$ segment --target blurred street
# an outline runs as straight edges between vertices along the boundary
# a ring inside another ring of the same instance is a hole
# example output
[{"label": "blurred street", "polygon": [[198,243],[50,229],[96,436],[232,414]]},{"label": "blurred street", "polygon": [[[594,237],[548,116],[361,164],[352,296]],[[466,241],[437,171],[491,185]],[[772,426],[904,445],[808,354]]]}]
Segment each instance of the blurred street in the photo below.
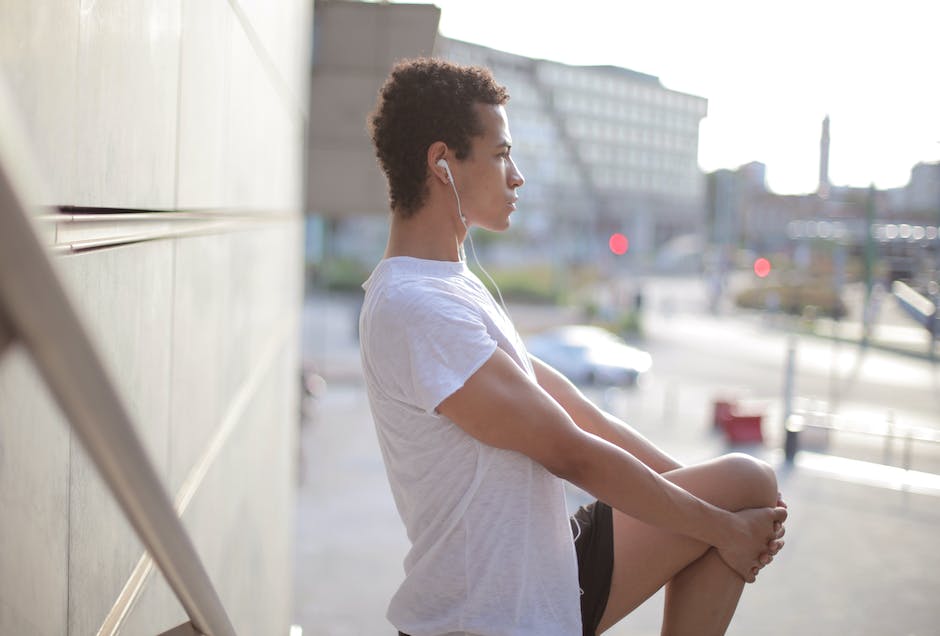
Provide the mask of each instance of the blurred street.
[{"label": "blurred street", "polygon": [[[587,389],[589,395],[686,463],[725,453],[729,446],[712,426],[712,403],[716,397],[732,396],[764,412],[764,445],[743,448],[777,465],[782,490],[791,510],[786,549],[744,594],[729,634],[792,634],[935,635],[940,621],[940,558],[933,546],[940,522],[940,445],[914,442],[904,454],[903,440],[837,433],[824,440],[804,433],[806,449],[789,468],[782,462],[784,365],[792,332],[800,326],[792,321],[722,308],[716,316],[705,312],[705,285],[697,279],[663,278],[644,281],[644,338],[636,344],[653,354],[653,368],[637,389]],[[355,330],[358,305],[356,298],[318,295],[308,299],[304,314],[305,359],[325,380],[325,387],[302,431],[295,548],[294,621],[308,634],[327,636],[390,634],[394,631],[384,618],[385,608],[401,577],[401,562],[408,546],[389,492],[361,379]],[[940,428],[940,367],[926,358],[926,339],[886,298],[869,347],[862,349],[850,341],[860,331],[852,312],[836,329],[843,342],[804,333],[796,337],[795,407],[825,411],[832,404],[833,420],[858,427],[883,425],[889,419],[898,427]],[[522,334],[579,319],[573,310],[509,305]],[[617,636],[658,635],[661,593],[608,633]],[[585,495],[571,488],[570,506],[579,505]]]}]

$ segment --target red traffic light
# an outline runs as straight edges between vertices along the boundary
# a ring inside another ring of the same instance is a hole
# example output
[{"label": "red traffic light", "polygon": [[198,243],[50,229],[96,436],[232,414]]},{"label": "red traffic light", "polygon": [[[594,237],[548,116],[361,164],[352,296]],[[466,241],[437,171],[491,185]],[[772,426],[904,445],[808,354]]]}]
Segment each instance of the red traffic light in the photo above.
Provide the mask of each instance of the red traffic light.
[{"label": "red traffic light", "polygon": [[762,257],[755,260],[753,266],[754,273],[760,278],[764,278],[768,276],[771,270],[771,262],[767,259]]},{"label": "red traffic light", "polygon": [[616,255],[623,255],[629,250],[629,242],[626,236],[620,233],[613,233],[609,239],[609,250]]}]

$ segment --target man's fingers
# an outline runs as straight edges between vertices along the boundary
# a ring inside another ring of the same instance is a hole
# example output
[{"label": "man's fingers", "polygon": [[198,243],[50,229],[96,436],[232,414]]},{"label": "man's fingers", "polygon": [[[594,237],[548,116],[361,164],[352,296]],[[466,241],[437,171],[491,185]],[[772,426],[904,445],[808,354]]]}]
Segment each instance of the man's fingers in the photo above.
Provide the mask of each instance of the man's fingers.
[{"label": "man's fingers", "polygon": [[766,551],[761,554],[767,554],[771,556],[775,556],[783,547],[785,543],[781,540],[772,540],[768,542]]}]

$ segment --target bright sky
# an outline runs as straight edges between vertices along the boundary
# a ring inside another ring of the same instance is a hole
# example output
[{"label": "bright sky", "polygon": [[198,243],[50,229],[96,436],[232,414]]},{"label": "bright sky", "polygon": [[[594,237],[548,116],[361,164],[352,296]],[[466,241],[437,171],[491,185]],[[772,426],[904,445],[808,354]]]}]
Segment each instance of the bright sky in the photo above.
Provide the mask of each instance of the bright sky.
[{"label": "bright sky", "polygon": [[708,98],[710,111],[700,128],[699,163],[704,171],[736,167],[755,159],[766,164],[768,185],[780,194],[816,191],[821,121],[827,113],[831,119],[830,180],[836,185],[893,187],[905,185],[915,162],[940,160],[940,3],[935,0],[774,0],[433,0],[442,10],[440,32],[446,36],[528,56],[575,64],[613,64],[656,76],[668,88]]}]

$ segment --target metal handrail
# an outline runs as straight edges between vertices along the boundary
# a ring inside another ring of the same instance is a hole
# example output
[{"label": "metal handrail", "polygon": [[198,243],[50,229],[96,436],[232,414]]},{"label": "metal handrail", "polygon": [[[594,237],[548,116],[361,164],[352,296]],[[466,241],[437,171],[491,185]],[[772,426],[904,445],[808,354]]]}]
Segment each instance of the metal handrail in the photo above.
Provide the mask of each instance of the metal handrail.
[{"label": "metal handrail", "polygon": [[[54,239],[46,246],[52,254],[83,252],[149,241],[239,231],[248,228],[250,224],[295,219],[290,215],[276,211],[230,210],[214,210],[168,211],[159,210],[130,212],[125,210],[111,213],[90,212],[86,213],[63,212],[37,215],[35,219],[41,228],[53,228]],[[75,226],[87,229],[79,234],[65,234],[62,229]],[[96,232],[87,231],[88,226],[102,226],[107,228]],[[114,223],[121,223],[117,229]]]},{"label": "metal handrail", "polygon": [[804,428],[811,428],[883,438],[887,437],[897,439],[910,439],[914,441],[932,443],[940,443],[940,431],[926,427],[910,426],[898,426],[887,420],[883,423],[862,426],[845,423],[832,423],[833,414],[824,411],[812,410],[795,410],[795,414],[804,416],[804,420],[800,425]]},{"label": "metal handrail", "polygon": [[204,567],[132,425],[128,413],[36,233],[29,216],[27,201],[37,201],[36,171],[31,169],[29,146],[22,134],[4,86],[0,83],[0,302],[11,333],[25,344],[52,393],[125,514],[189,616],[194,628],[210,636],[234,636],[235,632]]},{"label": "metal handrail", "polygon": [[142,210],[114,212],[75,212],[76,208],[64,208],[57,212],[36,215],[36,221],[53,224],[78,224],[112,222],[133,222],[137,221],[150,222],[161,221],[178,222],[232,220],[267,222],[279,219],[295,219],[294,215],[277,211],[272,211],[266,208],[262,211],[222,209],[200,209],[177,211],[153,210]]},{"label": "metal handrail", "polygon": [[834,414],[817,410],[806,409],[794,411],[787,420],[786,425],[788,439],[785,450],[788,460],[792,460],[798,445],[795,439],[791,441],[790,436],[799,434],[806,429],[814,429],[829,433],[865,436],[884,440],[884,463],[889,465],[893,442],[900,441],[904,443],[902,463],[902,468],[907,470],[911,467],[912,443],[940,444],[940,431],[924,427],[908,426],[899,426],[895,424],[890,413],[885,423],[877,425],[871,424],[862,426],[857,424],[832,422]]},{"label": "metal handrail", "polygon": [[244,228],[243,224],[226,221],[207,221],[196,226],[183,229],[135,232],[92,239],[75,240],[62,243],[57,243],[49,248],[52,253],[75,253],[104,248],[170,238],[178,238],[220,233],[226,231]]}]

